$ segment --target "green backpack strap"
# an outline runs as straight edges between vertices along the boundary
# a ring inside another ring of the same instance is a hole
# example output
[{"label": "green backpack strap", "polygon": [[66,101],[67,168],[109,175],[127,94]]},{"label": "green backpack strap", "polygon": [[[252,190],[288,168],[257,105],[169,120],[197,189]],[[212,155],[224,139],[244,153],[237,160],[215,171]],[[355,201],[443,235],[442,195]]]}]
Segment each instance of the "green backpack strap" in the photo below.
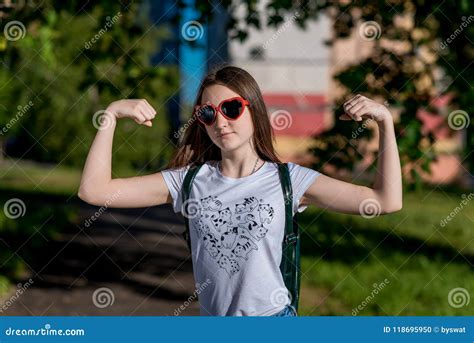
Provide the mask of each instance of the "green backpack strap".
[{"label": "green backpack strap", "polygon": [[285,284],[291,296],[291,305],[298,311],[299,296],[300,290],[300,238],[298,225],[296,216],[293,216],[293,197],[291,180],[287,163],[278,164],[280,177],[285,203],[285,233],[282,245],[282,258],[280,268]]},{"label": "green backpack strap", "polygon": [[[185,213],[187,213],[187,209],[183,207],[190,205],[186,202],[189,198],[193,181],[195,177],[202,165],[203,164],[197,164],[188,170],[184,179],[182,189],[182,207]],[[183,215],[185,222],[185,230],[182,234],[187,243],[189,250],[191,251],[190,233],[189,228],[189,218],[185,215]]]}]

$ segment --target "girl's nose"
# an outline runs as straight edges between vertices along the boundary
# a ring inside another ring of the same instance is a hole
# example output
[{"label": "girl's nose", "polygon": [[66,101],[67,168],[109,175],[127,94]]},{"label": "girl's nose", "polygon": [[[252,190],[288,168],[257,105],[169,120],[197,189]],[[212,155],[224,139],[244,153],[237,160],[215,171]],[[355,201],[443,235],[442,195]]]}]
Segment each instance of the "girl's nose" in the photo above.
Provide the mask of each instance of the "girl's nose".
[{"label": "girl's nose", "polygon": [[218,110],[217,113],[217,118],[216,116],[215,124],[217,128],[226,127],[228,124],[227,120]]}]

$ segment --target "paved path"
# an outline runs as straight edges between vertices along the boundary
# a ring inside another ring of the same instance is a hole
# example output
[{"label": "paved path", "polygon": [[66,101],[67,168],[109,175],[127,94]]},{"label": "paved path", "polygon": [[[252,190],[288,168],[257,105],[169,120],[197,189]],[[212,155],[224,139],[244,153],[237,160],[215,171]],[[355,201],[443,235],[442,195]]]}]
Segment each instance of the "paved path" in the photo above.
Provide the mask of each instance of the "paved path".
[{"label": "paved path", "polygon": [[[81,202],[80,209],[82,230],[76,227],[69,228],[56,240],[50,243],[33,268],[37,276],[32,275],[33,282],[31,287],[14,301],[2,315],[175,315],[177,309],[184,305],[195,289],[190,256],[184,241],[180,235],[184,227],[182,220],[174,213],[169,205],[137,209],[108,209],[95,220],[89,228],[84,228],[84,221],[92,216],[99,208]],[[200,315],[197,299],[178,314],[182,315]],[[12,296],[12,292],[2,299],[2,304]],[[94,293],[97,289],[98,295],[94,304]]]}]

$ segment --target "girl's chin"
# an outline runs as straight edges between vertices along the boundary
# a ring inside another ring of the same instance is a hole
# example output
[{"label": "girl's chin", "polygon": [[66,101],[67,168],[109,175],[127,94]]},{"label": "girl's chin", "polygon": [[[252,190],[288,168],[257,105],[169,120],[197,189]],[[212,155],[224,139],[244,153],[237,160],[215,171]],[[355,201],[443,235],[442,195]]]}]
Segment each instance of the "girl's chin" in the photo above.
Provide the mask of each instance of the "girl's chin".
[{"label": "girl's chin", "polygon": [[234,150],[240,146],[239,142],[235,141],[227,140],[223,140],[225,141],[218,141],[218,144],[215,144],[223,151],[230,151]]}]

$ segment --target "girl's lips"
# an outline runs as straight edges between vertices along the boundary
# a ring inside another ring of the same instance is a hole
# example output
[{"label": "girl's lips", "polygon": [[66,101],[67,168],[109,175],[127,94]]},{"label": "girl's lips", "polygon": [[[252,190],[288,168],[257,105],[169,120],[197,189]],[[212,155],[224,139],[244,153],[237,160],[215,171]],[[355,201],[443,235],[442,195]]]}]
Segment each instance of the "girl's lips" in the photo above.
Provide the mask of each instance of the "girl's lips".
[{"label": "girl's lips", "polygon": [[233,132],[228,132],[230,133],[225,133],[221,135],[218,136],[219,138],[227,136],[231,134],[233,134]]}]

